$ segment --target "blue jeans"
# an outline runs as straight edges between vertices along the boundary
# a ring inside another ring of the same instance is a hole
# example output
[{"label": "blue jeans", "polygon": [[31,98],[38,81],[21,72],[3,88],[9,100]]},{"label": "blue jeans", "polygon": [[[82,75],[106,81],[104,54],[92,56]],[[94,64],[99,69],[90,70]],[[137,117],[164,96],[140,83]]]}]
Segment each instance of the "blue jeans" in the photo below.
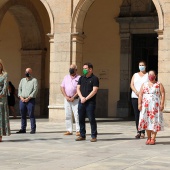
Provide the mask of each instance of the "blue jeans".
[{"label": "blue jeans", "polygon": [[34,113],[35,103],[35,99],[33,98],[31,99],[26,103],[27,102],[22,102],[20,99],[20,106],[21,122],[21,128],[22,130],[26,130],[27,123],[27,119],[26,117],[28,113],[30,119],[31,125],[31,129],[32,131],[36,131],[36,123]]},{"label": "blue jeans", "polygon": [[85,138],[86,136],[86,129],[85,122],[86,114],[87,116],[89,119],[89,120],[91,127],[91,136],[92,138],[96,138],[97,136],[97,124],[95,118],[95,112],[94,114],[95,108],[95,104],[93,103],[83,103],[83,104],[79,102],[78,109],[79,119],[80,131],[81,137]]}]

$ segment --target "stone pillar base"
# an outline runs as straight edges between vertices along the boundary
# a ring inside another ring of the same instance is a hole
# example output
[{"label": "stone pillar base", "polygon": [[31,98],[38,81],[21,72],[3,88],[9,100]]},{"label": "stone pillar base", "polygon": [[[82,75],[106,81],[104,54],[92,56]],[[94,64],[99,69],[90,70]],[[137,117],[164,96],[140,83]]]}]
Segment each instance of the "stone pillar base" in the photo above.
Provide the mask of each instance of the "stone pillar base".
[{"label": "stone pillar base", "polygon": [[117,117],[126,118],[130,116],[130,103],[127,101],[121,101],[121,100],[117,102]]},{"label": "stone pillar base", "polygon": [[167,112],[165,113],[163,113],[164,121],[164,123],[165,127],[170,127],[170,111],[169,113]]},{"label": "stone pillar base", "polygon": [[52,122],[65,122],[65,115],[64,106],[48,106],[49,110],[49,121]]}]

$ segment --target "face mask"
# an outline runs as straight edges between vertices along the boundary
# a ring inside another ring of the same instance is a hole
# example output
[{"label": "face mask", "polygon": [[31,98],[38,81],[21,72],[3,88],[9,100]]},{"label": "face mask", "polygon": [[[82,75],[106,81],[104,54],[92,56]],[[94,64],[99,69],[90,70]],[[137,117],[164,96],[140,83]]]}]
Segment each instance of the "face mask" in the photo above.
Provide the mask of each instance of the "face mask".
[{"label": "face mask", "polygon": [[139,66],[139,70],[141,71],[145,71],[145,68],[147,67],[143,66]]},{"label": "face mask", "polygon": [[84,69],[83,70],[83,75],[87,76],[86,75],[88,74],[88,70]]},{"label": "face mask", "polygon": [[155,80],[155,76],[153,75],[149,75],[148,77],[150,81],[154,81]]},{"label": "face mask", "polygon": [[71,75],[75,73],[75,72],[74,68],[71,68],[70,67],[69,72]]},{"label": "face mask", "polygon": [[26,77],[30,77],[30,75],[27,71],[25,74]]}]

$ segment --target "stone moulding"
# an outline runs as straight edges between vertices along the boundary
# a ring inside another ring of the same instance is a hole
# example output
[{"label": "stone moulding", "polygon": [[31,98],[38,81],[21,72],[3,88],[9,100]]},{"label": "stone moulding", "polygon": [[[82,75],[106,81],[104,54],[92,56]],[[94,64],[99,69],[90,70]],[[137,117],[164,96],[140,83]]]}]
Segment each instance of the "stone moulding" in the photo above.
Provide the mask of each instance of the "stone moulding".
[{"label": "stone moulding", "polygon": [[48,108],[51,109],[64,109],[64,105],[49,105]]}]

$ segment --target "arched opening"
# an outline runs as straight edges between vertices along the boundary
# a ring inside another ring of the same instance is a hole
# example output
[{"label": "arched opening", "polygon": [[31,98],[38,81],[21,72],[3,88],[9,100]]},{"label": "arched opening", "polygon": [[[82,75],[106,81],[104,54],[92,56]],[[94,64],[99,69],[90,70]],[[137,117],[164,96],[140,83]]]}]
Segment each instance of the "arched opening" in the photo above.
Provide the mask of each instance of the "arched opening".
[{"label": "arched opening", "polygon": [[[5,64],[9,79],[15,86],[18,90],[18,85],[21,78],[24,77],[25,68],[30,67],[33,69],[33,76],[37,78],[39,83],[39,91],[36,102],[37,102],[35,113],[37,117],[48,116],[49,84],[49,73],[50,49],[49,38],[45,35],[51,32],[51,24],[49,16],[47,11],[44,5],[39,1],[30,1],[26,0],[18,1],[12,0],[2,4],[0,11],[0,41],[1,47],[2,57],[1,57]],[[18,109],[18,105],[16,105],[16,109]]]},{"label": "arched opening", "polygon": [[[156,0],[145,1],[142,5],[134,4],[138,1],[131,1],[121,0],[115,3],[111,0],[105,2],[101,0],[96,1],[94,0],[86,0],[84,1],[80,1],[73,16],[72,27],[72,62],[76,62],[80,69],[84,61],[91,61],[96,66],[95,73],[99,76],[101,84],[98,97],[98,104],[100,107],[96,113],[103,112],[96,117],[128,117],[130,113],[130,90],[129,86],[132,73],[132,60],[131,56],[132,52],[131,50],[132,40],[141,37],[133,37],[137,35],[142,35],[153,34],[157,41],[157,35],[155,31],[157,28],[162,35],[163,27],[163,20],[161,7],[158,1]],[[133,14],[140,16],[129,16],[125,17],[124,24],[121,24],[121,15],[123,15],[133,8],[135,10]],[[157,15],[151,16],[147,8],[148,4],[145,3],[149,3],[149,8],[154,8]],[[149,51],[152,51],[154,56],[156,54],[158,60],[158,49],[156,46]],[[145,28],[138,28],[138,24],[142,21]],[[141,16],[143,13],[143,9],[147,15]],[[134,22],[134,24],[130,23]]]}]

